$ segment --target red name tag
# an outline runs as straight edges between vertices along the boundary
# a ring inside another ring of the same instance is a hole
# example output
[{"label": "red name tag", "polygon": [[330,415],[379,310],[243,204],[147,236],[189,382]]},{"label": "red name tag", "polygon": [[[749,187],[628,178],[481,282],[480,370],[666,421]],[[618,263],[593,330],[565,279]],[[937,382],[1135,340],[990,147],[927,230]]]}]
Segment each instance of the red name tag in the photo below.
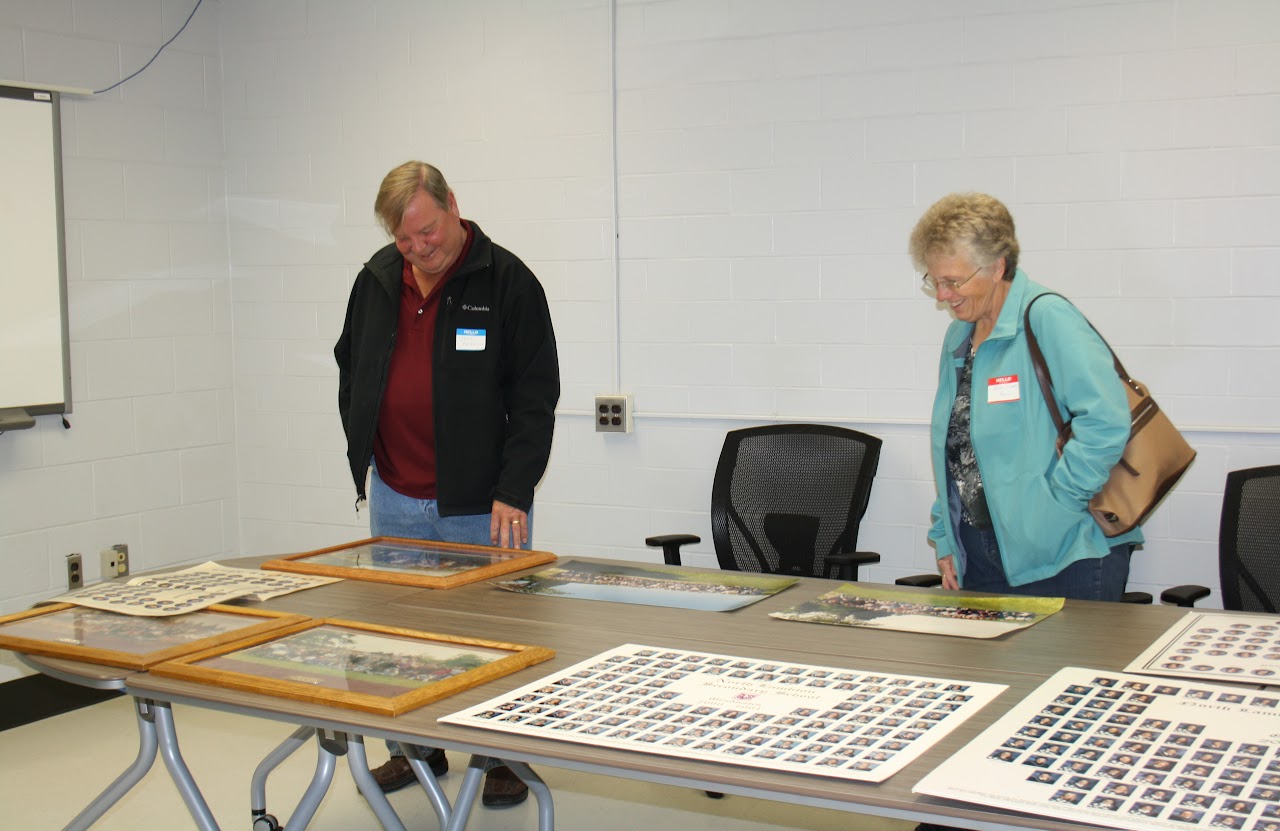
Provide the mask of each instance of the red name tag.
[{"label": "red name tag", "polygon": [[1004,403],[1020,400],[1018,375],[1014,375],[993,377],[988,380],[987,399],[988,403]]}]

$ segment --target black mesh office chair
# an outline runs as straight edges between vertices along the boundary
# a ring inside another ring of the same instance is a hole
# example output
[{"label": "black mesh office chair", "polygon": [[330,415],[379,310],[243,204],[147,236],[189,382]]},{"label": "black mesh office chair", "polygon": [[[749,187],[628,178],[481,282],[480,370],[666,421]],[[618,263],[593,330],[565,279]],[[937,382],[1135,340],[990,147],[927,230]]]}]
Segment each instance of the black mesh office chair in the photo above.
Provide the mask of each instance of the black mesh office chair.
[{"label": "black mesh office chair", "polygon": [[[882,442],[879,438],[846,428],[811,423],[753,427],[727,433],[713,483],[711,512],[714,545],[721,569],[857,580],[859,566],[879,562],[879,553],[855,551],[860,523],[867,507]],[[672,534],[646,538],[647,545],[662,548],[666,564],[681,564],[680,546],[701,541],[695,534]]]},{"label": "black mesh office chair", "polygon": [[[1232,610],[1275,614],[1280,603],[1280,465],[1231,471],[1226,478],[1219,536],[1219,568],[1223,607]],[[1160,594],[1163,601],[1186,607],[1211,594],[1207,586],[1183,585],[1167,589]]]}]

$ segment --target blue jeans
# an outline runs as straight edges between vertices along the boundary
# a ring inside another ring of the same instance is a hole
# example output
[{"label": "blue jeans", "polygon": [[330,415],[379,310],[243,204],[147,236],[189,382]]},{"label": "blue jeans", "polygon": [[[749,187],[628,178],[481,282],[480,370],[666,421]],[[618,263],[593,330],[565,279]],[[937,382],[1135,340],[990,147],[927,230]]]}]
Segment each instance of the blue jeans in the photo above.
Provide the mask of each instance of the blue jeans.
[{"label": "blue jeans", "polygon": [[[418,499],[400,494],[382,481],[377,473],[376,464],[371,463],[371,480],[369,492],[371,535],[452,542],[479,545],[490,545],[491,513],[440,517],[437,501],[433,499]],[[532,508],[527,517],[529,543],[517,547],[529,549],[532,541]]]},{"label": "blue jeans", "polygon": [[[369,497],[371,535],[483,545],[490,545],[490,513],[441,517],[439,513],[437,500],[419,499],[401,494],[384,483],[378,475],[375,463],[371,459],[371,477]],[[527,514],[529,542],[520,547],[529,549],[532,541],[532,508]],[[402,755],[397,743],[387,739],[387,747],[393,756]]]},{"label": "blue jeans", "polygon": [[1127,584],[1132,543],[1125,543],[1112,547],[1109,554],[1100,558],[1089,558],[1074,562],[1052,577],[1017,586],[1010,586],[1004,568],[994,530],[974,528],[962,520],[959,524],[960,541],[965,551],[965,570],[962,588],[966,590],[992,593],[1090,600],[1120,601]]}]

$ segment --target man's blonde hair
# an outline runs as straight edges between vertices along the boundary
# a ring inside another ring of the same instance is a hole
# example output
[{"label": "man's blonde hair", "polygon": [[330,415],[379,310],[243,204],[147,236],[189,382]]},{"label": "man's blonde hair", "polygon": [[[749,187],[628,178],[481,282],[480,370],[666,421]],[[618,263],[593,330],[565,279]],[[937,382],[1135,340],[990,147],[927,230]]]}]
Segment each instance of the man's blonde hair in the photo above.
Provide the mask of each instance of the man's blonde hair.
[{"label": "man's blonde hair", "polygon": [[408,161],[394,168],[384,177],[375,200],[374,210],[379,221],[388,234],[393,235],[401,223],[409,203],[418,192],[425,192],[443,209],[448,209],[450,189],[442,173],[432,165],[419,161]]}]

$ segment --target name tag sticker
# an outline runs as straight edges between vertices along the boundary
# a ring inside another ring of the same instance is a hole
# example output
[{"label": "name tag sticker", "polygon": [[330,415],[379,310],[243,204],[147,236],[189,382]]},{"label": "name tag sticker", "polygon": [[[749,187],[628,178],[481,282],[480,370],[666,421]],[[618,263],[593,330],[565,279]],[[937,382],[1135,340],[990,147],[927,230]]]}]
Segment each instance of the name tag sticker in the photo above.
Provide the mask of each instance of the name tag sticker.
[{"label": "name tag sticker", "polygon": [[993,377],[988,380],[987,399],[988,403],[1001,403],[1017,401],[1020,397],[1018,375],[1004,376]]},{"label": "name tag sticker", "polygon": [[486,343],[486,329],[479,329],[457,328],[456,332],[455,347],[457,351],[484,351]]}]

